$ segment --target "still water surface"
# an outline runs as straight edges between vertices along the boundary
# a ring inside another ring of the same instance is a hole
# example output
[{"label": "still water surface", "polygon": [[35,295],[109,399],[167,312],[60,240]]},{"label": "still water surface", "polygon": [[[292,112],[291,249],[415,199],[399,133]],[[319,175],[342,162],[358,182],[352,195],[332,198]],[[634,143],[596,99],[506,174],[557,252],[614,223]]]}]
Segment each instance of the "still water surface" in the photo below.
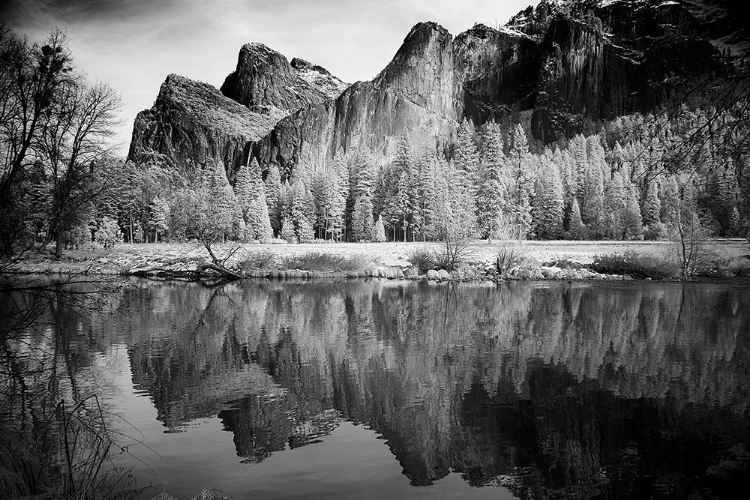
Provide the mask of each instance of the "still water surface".
[{"label": "still water surface", "polygon": [[374,280],[339,282],[246,282],[208,289],[195,284],[138,282],[115,294],[100,312],[64,315],[28,334],[29,345],[52,345],[49,336],[62,335],[69,350],[67,366],[79,395],[96,390],[129,453],[117,456],[117,465],[132,468],[140,486],[154,484],[142,497],[149,498],[164,490],[180,499],[192,498],[205,488],[216,488],[239,498],[685,498],[732,497],[747,487],[750,455],[750,287],[726,284],[511,283],[499,286]]}]

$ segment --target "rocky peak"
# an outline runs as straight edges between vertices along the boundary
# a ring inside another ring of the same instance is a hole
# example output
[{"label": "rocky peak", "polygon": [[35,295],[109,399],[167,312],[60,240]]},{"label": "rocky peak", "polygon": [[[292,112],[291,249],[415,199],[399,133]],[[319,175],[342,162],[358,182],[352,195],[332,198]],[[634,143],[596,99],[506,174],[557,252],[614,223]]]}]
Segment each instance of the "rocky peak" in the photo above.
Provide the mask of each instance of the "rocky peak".
[{"label": "rocky peak", "polygon": [[336,99],[349,85],[333,75],[329,71],[322,67],[311,63],[301,58],[292,58],[291,65],[297,76],[324,94],[330,99]]},{"label": "rocky peak", "polygon": [[226,96],[248,107],[252,110],[280,117],[306,106],[314,106],[328,99],[327,93],[316,88],[301,77],[284,56],[260,43],[249,43],[240,48],[236,70],[226,78],[220,90]]},{"label": "rocky peak", "polygon": [[423,22],[415,25],[408,34],[391,62],[372,82],[376,88],[389,90],[430,111],[440,113],[447,117],[454,116],[451,97],[453,84],[452,36],[446,29],[434,22]]},{"label": "rocky peak", "polygon": [[224,96],[214,86],[171,73],[161,86],[153,107],[138,114],[135,121],[128,159],[137,161],[154,152],[167,155],[184,170],[194,170],[202,167],[211,159],[221,159],[227,167],[230,173],[246,160],[246,143],[259,139],[269,133],[276,121],[269,117],[253,112],[246,107]]}]

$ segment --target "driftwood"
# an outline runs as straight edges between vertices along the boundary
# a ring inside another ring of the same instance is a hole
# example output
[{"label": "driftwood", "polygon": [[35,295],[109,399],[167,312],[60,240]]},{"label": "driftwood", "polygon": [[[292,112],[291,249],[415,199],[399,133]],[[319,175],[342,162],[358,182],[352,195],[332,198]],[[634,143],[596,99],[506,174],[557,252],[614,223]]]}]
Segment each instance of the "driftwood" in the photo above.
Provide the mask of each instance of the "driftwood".
[{"label": "driftwood", "polygon": [[213,271],[219,274],[219,276],[225,279],[235,280],[244,278],[245,277],[235,272],[228,269],[222,265],[214,263],[203,263],[199,264],[196,272],[201,276],[208,273],[206,271]]}]

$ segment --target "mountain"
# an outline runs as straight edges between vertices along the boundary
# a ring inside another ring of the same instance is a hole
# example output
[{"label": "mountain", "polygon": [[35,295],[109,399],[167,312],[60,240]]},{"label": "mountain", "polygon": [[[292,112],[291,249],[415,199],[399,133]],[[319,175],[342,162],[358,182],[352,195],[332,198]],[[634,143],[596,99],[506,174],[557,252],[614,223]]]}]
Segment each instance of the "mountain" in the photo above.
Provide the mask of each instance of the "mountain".
[{"label": "mountain", "polygon": [[324,168],[333,155],[367,147],[375,156],[392,157],[398,136],[407,132],[417,150],[439,150],[450,154],[458,122],[466,118],[478,125],[492,119],[510,119],[524,123],[536,139],[546,144],[590,129],[602,121],[637,112],[646,113],[679,99],[683,93],[724,77],[730,69],[728,56],[744,57],[749,53],[747,28],[737,20],[739,3],[734,0],[546,0],[515,15],[506,25],[497,29],[478,24],[455,37],[433,22],[415,24],[389,65],[373,79],[348,86],[321,67],[299,59],[288,59],[262,44],[252,43],[241,47],[236,70],[226,78],[220,92],[205,84],[172,75],[167,78],[152,109],[141,112],[136,119],[129,158],[151,151],[169,155],[181,164],[205,163],[209,158],[222,159],[230,170],[256,156],[262,165],[277,164],[284,175],[290,176],[297,164],[313,169]]}]

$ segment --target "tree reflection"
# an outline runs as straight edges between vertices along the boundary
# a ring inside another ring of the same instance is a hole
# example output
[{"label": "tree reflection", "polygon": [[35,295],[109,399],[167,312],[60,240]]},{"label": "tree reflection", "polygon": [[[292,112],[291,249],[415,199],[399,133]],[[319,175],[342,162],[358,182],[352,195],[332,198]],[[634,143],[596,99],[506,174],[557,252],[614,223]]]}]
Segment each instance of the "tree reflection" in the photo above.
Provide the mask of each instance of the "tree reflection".
[{"label": "tree reflection", "polygon": [[98,397],[102,392],[91,372],[95,357],[110,342],[99,328],[95,318],[118,306],[119,291],[105,283],[71,278],[56,280],[27,280],[15,282],[5,279],[0,290],[0,440],[0,484],[4,494],[14,497],[43,494],[50,498],[134,497],[138,494],[126,472],[108,466],[116,440],[109,428],[107,408]]},{"label": "tree reflection", "polygon": [[[167,431],[182,431],[195,419],[217,415],[232,434],[237,455],[247,462],[260,462],[273,453],[317,442],[345,419],[373,428],[383,437],[413,485],[428,485],[455,471],[472,486],[503,485],[522,498],[576,497],[593,498],[685,497],[702,490],[729,496],[749,464],[750,316],[743,305],[750,303],[750,290],[742,287],[682,284],[544,284],[462,285],[419,282],[360,281],[356,282],[235,282],[216,289],[169,283],[124,291],[116,328],[127,338],[134,385],[149,394]],[[68,348],[71,366],[86,365],[86,354]]]}]

